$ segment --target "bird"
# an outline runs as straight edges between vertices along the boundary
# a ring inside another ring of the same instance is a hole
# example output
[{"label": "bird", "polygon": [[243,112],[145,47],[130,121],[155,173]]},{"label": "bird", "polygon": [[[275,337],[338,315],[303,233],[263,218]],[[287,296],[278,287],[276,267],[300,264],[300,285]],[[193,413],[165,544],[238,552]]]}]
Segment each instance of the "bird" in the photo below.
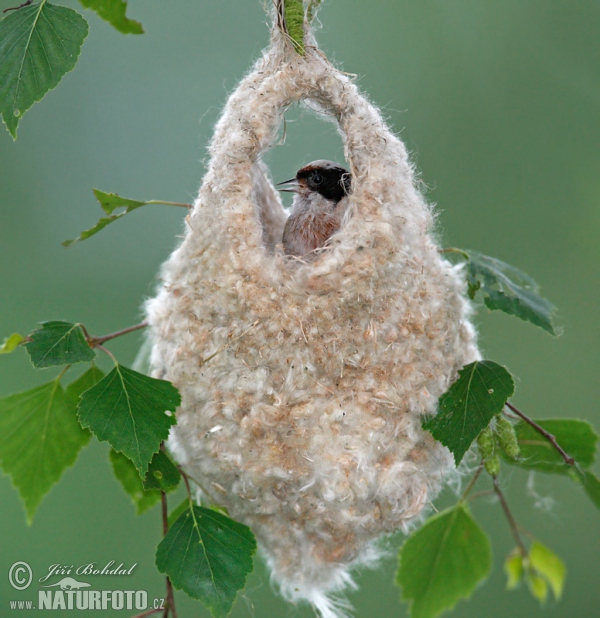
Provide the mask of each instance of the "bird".
[{"label": "bird", "polygon": [[285,224],[282,241],[285,254],[301,258],[309,261],[317,256],[315,250],[324,246],[329,238],[340,228],[341,222],[348,203],[352,178],[349,171],[335,162],[326,160],[316,160],[301,168],[293,179],[281,182],[277,186],[288,185],[278,190],[296,194],[292,206],[292,210]]}]

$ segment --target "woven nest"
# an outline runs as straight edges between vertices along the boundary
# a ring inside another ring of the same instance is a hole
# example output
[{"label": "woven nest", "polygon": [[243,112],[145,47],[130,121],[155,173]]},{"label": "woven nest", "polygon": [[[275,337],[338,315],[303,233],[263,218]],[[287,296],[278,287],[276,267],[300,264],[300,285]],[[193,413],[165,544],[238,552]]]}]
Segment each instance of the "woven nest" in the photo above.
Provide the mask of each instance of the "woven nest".
[{"label": "woven nest", "polygon": [[[212,140],[210,165],[187,225],[184,240],[164,265],[159,293],[146,305],[153,343],[152,362],[154,375],[172,381],[181,391],[182,403],[168,444],[174,455],[208,495],[253,529],[281,592],[290,600],[308,600],[325,618],[344,615],[330,595],[352,584],[349,569],[376,560],[375,539],[417,521],[454,467],[449,452],[421,429],[421,415],[435,413],[437,401],[456,377],[460,367],[479,358],[461,274],[441,257],[431,232],[433,214],[416,187],[406,149],[348,77],[334,68],[312,44],[301,58],[276,30],[270,47],[229,98]],[[354,183],[342,227],[310,264],[284,256],[280,246],[286,215],[260,156],[272,145],[287,107],[303,99],[338,121]]]}]

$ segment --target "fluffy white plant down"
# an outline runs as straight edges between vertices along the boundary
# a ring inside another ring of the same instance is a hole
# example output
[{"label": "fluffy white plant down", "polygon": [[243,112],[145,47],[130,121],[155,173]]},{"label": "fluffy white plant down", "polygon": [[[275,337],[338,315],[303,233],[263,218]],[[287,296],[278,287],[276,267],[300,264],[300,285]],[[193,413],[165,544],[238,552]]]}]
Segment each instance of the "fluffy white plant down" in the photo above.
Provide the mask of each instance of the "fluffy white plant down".
[{"label": "fluffy white plant down", "polygon": [[[348,76],[336,70],[312,44],[301,58],[277,30],[270,47],[229,98],[210,147],[211,160],[181,244],[164,265],[158,295],[146,304],[151,329],[153,375],[172,381],[181,390],[182,402],[169,442],[170,450],[215,502],[253,529],[281,592],[290,601],[308,600],[324,618],[345,616],[349,606],[334,595],[353,585],[349,569],[377,562],[376,539],[414,523],[454,469],[450,453],[421,428],[421,416],[435,413],[437,400],[457,377],[458,368],[479,358],[461,274],[442,258],[431,234],[432,214],[416,185],[406,149]],[[307,263],[284,256],[280,246],[286,215],[260,155],[272,145],[286,108],[298,100],[306,100],[338,121],[353,179],[353,191],[343,225],[314,261]]]}]

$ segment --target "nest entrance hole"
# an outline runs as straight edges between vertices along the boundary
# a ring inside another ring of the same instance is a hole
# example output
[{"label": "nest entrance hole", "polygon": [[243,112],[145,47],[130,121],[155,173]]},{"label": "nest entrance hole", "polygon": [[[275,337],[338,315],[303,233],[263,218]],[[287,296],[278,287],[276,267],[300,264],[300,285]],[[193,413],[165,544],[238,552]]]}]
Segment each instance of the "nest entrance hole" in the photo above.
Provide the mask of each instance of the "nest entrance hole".
[{"label": "nest entrance hole", "polygon": [[[274,184],[294,177],[299,169],[314,160],[323,159],[334,161],[349,170],[349,165],[344,156],[344,146],[336,118],[331,113],[319,108],[312,101],[300,101],[293,104],[284,112],[282,121],[271,146],[261,155],[261,160],[269,169],[269,177]],[[283,225],[290,211],[294,195],[283,191],[279,195],[285,211],[282,217],[275,206],[264,203],[270,201],[262,196],[263,191],[258,190],[256,196],[260,213],[260,220],[265,248],[270,254],[282,241]]]}]

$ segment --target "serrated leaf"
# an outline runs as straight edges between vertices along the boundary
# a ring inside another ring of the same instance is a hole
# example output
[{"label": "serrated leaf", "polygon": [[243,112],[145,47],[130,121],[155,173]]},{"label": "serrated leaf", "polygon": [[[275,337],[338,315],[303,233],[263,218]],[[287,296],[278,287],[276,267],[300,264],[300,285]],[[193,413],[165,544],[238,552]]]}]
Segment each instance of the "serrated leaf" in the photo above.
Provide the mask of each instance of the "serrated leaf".
[{"label": "serrated leaf", "polygon": [[158,489],[167,492],[174,490],[178,486],[181,479],[181,475],[178,469],[168,456],[163,450],[159,450],[154,456],[150,464],[143,482],[143,487],[148,490],[153,489]]},{"label": "serrated leaf", "polygon": [[155,489],[147,490],[143,487],[142,480],[135,466],[128,457],[111,449],[109,456],[115,476],[136,507],[137,514],[140,515],[161,500],[161,492]]},{"label": "serrated leaf", "polygon": [[26,111],[37,101],[41,100],[47,92],[57,86],[64,75],[73,69],[77,61],[82,44],[88,33],[88,25],[83,17],[71,9],[61,6],[55,6],[44,0],[36,4],[29,5],[12,12],[0,22],[0,111],[9,132],[16,140],[18,123]]},{"label": "serrated leaf", "polygon": [[154,453],[158,452],[161,442],[167,439],[170,426],[176,423],[174,414],[168,415],[167,411],[174,413],[181,400],[178,390],[169,382],[152,378],[117,364],[114,369],[98,383],[81,396],[78,411],[80,421],[83,426],[90,429],[101,441],[108,441],[114,449],[125,454],[134,464],[141,475],[145,475]]},{"label": "serrated leaf", "polygon": [[24,340],[23,336],[17,333],[12,333],[9,337],[5,338],[4,342],[0,347],[0,354],[5,354],[13,352],[20,343]]},{"label": "serrated leaf", "polygon": [[504,564],[504,569],[507,576],[507,590],[511,590],[515,589],[522,579],[524,572],[524,562],[522,553],[516,548],[507,558]]},{"label": "serrated leaf", "polygon": [[0,459],[4,472],[10,475],[15,486],[18,490],[25,506],[28,522],[32,520],[36,510],[43,498],[58,481],[67,467],[73,465],[80,451],[90,440],[90,433],[81,428],[77,420],[75,405],[62,388],[57,379],[36,388],[0,399]]},{"label": "serrated leaf", "polygon": [[553,592],[555,599],[559,600],[562,594],[566,572],[566,568],[563,562],[556,554],[539,542],[535,541],[530,549],[528,556],[530,565],[548,582]]},{"label": "serrated leaf", "polygon": [[[119,219],[140,207],[145,205],[149,202],[126,199],[114,193],[106,193],[93,188],[95,195],[108,217],[103,217],[91,228],[82,232],[78,238],[70,240],[63,241],[61,245],[68,247],[76,243],[89,238],[93,236],[102,230],[111,223]],[[126,208],[124,212],[113,214],[115,210],[122,207]]]},{"label": "serrated leaf", "polygon": [[90,9],[97,13],[101,18],[110,24],[118,31],[124,34],[143,34],[144,30],[139,22],[132,20],[126,17],[127,3],[125,0],[79,0],[83,7]]},{"label": "serrated leaf", "polygon": [[77,379],[67,386],[66,391],[67,396],[72,400],[75,405],[78,405],[80,397],[83,393],[99,382],[105,375],[103,371],[98,368],[94,363],[92,366]]},{"label": "serrated leaf", "polygon": [[86,341],[80,325],[62,321],[49,321],[43,323],[41,328],[32,333],[25,344],[33,364],[37,368],[42,368],[59,365],[72,364],[80,362],[91,362],[97,356]]},{"label": "serrated leaf", "polygon": [[159,571],[168,575],[174,587],[183,590],[190,596],[200,600],[208,607],[215,618],[227,616],[231,609],[238,591],[244,588],[247,576],[253,571],[253,557],[256,550],[256,542],[250,529],[246,526],[210,509],[194,505],[183,512],[173,524],[156,551],[156,564]]},{"label": "serrated leaf", "polygon": [[411,618],[433,618],[446,610],[452,609],[460,599],[469,597],[478,585],[490,572],[492,561],[491,545],[488,537],[472,518],[465,504],[461,502],[455,506],[429,518],[421,528],[408,537],[400,551],[400,561],[396,582],[402,589],[402,599],[412,601],[410,612]]},{"label": "serrated leaf", "polygon": [[471,444],[488,425],[493,417],[501,412],[507,400],[514,392],[514,383],[511,375],[505,368],[491,361],[474,361],[459,371],[459,377],[444,395],[440,398],[437,415],[423,422],[421,427],[431,432],[435,438],[450,449],[458,466]]},{"label": "serrated leaf", "polygon": [[125,198],[115,193],[107,193],[94,188],[93,191],[96,198],[106,214],[111,215],[119,208],[126,208],[128,213],[129,212],[147,204],[149,202]]},{"label": "serrated leaf", "polygon": [[540,327],[553,335],[558,335],[552,321],[557,308],[539,294],[539,287],[533,279],[518,269],[498,259],[468,250],[467,277],[470,298],[474,298],[476,292],[480,290],[484,297],[484,303],[491,310],[500,310],[508,314],[513,315]]},{"label": "serrated leaf", "polygon": [[[506,458],[508,462],[524,468],[553,473],[569,474],[572,469],[547,439],[527,423],[520,421],[514,425],[521,453],[520,457],[516,461]],[[576,462],[580,466],[587,468],[594,462],[596,443],[598,438],[589,422],[571,419],[557,419],[539,420],[534,421],[555,437],[558,443]]]}]

